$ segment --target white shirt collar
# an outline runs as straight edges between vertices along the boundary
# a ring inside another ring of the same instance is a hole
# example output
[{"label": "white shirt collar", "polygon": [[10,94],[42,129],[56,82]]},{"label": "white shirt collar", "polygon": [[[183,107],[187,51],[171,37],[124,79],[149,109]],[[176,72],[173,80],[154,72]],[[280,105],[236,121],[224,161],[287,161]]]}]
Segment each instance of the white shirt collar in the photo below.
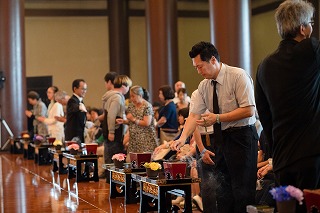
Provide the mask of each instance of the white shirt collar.
[{"label": "white shirt collar", "polygon": [[78,98],[81,103],[83,99],[83,98],[78,96],[78,95],[74,93],[72,94]]}]

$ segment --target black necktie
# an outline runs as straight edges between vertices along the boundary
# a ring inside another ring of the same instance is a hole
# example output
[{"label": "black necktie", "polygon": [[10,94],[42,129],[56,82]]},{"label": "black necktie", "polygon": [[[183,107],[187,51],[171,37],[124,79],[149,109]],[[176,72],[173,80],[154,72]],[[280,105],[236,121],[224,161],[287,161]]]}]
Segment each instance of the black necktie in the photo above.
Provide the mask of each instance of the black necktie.
[{"label": "black necktie", "polygon": [[[215,123],[214,126],[214,133],[213,138],[214,136],[214,142],[217,144],[221,144],[222,142],[222,138],[221,123]],[[214,114],[219,114],[219,110],[218,99],[216,91],[216,87],[217,81],[212,80],[213,87],[213,106]]]}]

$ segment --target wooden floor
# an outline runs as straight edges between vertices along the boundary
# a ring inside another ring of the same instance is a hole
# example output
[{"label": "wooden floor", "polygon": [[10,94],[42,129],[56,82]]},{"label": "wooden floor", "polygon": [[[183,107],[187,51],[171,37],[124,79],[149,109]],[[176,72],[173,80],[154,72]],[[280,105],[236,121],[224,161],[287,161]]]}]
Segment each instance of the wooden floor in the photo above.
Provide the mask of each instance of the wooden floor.
[{"label": "wooden floor", "polygon": [[[50,165],[36,165],[33,160],[24,159],[22,154],[12,154],[5,152],[0,152],[0,213],[28,213],[39,212],[43,213],[56,212],[63,213],[70,212],[101,213],[105,212],[122,213],[134,213],[139,212],[139,204],[134,204],[124,205],[124,198],[109,199],[109,186],[104,179],[100,179],[99,182],[92,182],[78,183],[78,198],[68,194],[67,181],[67,175],[59,175],[55,174],[53,179]],[[70,184],[74,193],[76,185],[73,180]],[[60,180],[61,191],[53,182],[58,183],[58,177]]]}]

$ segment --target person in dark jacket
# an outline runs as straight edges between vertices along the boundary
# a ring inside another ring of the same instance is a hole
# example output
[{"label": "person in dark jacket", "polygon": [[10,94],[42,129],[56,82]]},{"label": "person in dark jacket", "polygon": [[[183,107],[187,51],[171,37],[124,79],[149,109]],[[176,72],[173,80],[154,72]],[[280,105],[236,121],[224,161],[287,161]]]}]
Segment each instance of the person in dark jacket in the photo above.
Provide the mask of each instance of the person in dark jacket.
[{"label": "person in dark jacket", "polygon": [[[256,98],[257,108],[264,131],[273,151],[273,168],[277,185],[292,185],[301,189],[315,189],[320,188],[320,133],[319,129],[320,125],[320,43],[318,39],[311,37],[313,27],[314,7],[310,2],[304,1],[290,1],[286,0],[277,8],[275,16],[278,31],[283,40],[280,43],[276,51],[262,61],[258,68],[256,84]],[[305,205],[297,205],[297,212],[307,212]]]},{"label": "person in dark jacket", "polygon": [[80,139],[79,143],[84,143],[84,131],[86,120],[86,113],[87,111],[85,106],[83,102],[83,98],[84,98],[87,90],[87,86],[86,82],[82,79],[75,79],[72,84],[73,94],[71,98],[69,100],[67,104],[67,118],[65,126],[65,140],[68,141],[72,140],[74,137],[78,137]]}]

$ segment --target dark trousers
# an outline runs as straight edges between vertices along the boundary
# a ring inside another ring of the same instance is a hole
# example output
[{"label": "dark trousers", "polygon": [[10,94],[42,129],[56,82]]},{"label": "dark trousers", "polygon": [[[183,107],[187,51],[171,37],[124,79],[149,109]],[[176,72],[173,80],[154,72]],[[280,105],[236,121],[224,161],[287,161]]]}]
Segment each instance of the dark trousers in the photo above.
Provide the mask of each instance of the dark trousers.
[{"label": "dark trousers", "polygon": [[[123,139],[123,125],[119,125],[121,126],[119,128],[115,130],[115,136],[114,141],[109,141],[108,138],[105,138],[104,148],[104,152],[105,162],[107,164],[113,163],[112,156],[115,154],[124,152]],[[106,133],[107,133],[108,136],[108,130]]]},{"label": "dark trousers", "polygon": [[215,164],[214,169],[214,176],[216,177],[217,185],[216,191],[218,211],[220,213],[241,213],[246,212],[246,206],[255,203],[255,197],[257,166],[257,145],[258,137],[255,126],[249,126],[241,129],[237,128],[225,130],[222,132],[223,136],[223,143],[218,145],[214,143],[214,151],[215,155],[214,160]]},{"label": "dark trousers", "polygon": [[[293,164],[275,172],[276,182],[277,186],[291,185],[297,187],[301,189],[320,189],[320,155],[314,156],[303,159],[301,159]],[[299,213],[303,213],[307,212],[305,203],[305,199],[303,205],[298,205],[297,201],[296,212]]]}]

